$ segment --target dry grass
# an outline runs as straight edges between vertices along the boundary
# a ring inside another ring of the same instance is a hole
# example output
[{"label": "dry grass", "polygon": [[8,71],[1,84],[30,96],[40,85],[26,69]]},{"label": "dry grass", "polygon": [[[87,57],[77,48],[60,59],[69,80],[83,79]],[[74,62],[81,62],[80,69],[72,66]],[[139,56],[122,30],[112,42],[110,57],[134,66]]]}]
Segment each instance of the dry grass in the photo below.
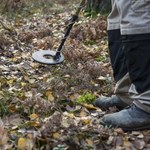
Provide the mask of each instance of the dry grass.
[{"label": "dry grass", "polygon": [[75,0],[66,1],[68,0],[3,0],[1,1],[1,5],[0,7],[1,11],[6,12],[12,13],[16,11],[20,11],[24,9],[24,8],[33,7],[33,8],[35,7],[36,8],[37,7],[42,9],[42,7],[49,7],[50,9],[50,6],[55,5],[59,6],[64,5],[72,4],[77,3],[80,1],[78,0],[73,1]]}]

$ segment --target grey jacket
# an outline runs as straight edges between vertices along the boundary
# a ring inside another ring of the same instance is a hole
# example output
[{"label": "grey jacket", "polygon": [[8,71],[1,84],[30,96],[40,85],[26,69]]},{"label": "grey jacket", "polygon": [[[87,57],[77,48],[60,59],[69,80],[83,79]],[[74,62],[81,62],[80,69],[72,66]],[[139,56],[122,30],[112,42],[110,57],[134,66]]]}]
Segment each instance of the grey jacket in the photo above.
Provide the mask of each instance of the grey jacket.
[{"label": "grey jacket", "polygon": [[108,30],[120,29],[122,35],[137,34],[139,34],[150,33],[150,0],[111,0],[112,2],[112,10],[108,17]]}]

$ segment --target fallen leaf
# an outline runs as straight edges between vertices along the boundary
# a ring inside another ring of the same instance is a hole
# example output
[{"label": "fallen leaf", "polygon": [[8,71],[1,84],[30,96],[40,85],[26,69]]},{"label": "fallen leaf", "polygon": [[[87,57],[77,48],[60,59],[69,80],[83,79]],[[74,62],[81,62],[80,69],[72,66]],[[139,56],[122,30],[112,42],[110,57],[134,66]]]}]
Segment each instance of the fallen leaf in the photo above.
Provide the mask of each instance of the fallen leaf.
[{"label": "fallen leaf", "polygon": [[75,115],[72,113],[65,112],[63,113],[65,117],[66,116],[70,118],[75,118]]},{"label": "fallen leaf", "polygon": [[84,117],[88,116],[88,113],[83,110],[80,112],[80,116],[82,117]]},{"label": "fallen leaf", "polygon": [[109,136],[109,137],[107,141],[108,146],[109,145],[113,143],[114,137],[115,136]]},{"label": "fallen leaf", "polygon": [[39,116],[36,114],[34,113],[32,114],[28,117],[32,120],[34,120],[38,118]]},{"label": "fallen leaf", "polygon": [[8,108],[11,113],[13,113],[17,112],[16,106],[14,105],[9,105]]},{"label": "fallen leaf", "polygon": [[25,138],[19,138],[17,146],[18,146],[18,149],[22,150],[26,150],[27,148],[26,140],[27,141]]},{"label": "fallen leaf", "polygon": [[56,132],[57,133],[53,133],[53,138],[56,139],[60,139],[61,135],[60,133]]},{"label": "fallen leaf", "polygon": [[88,125],[90,124],[92,119],[90,118],[92,117],[87,116],[89,117],[82,117],[81,120],[83,124]]},{"label": "fallen leaf", "polygon": [[0,98],[1,100],[4,96],[3,91],[0,91]]},{"label": "fallen leaf", "polygon": [[86,139],[86,141],[89,147],[90,145],[92,148],[94,144],[92,139]]},{"label": "fallen leaf", "polygon": [[81,106],[82,105],[88,109],[93,110],[97,110],[97,107],[95,107],[91,104],[87,104],[85,103],[83,104],[82,102]]},{"label": "fallen leaf", "polygon": [[144,136],[145,135],[141,134],[136,137],[140,139],[144,138]]},{"label": "fallen leaf", "polygon": [[142,150],[144,148],[146,144],[144,140],[145,139],[139,139],[141,140],[138,139],[134,141],[134,145],[138,150]]},{"label": "fallen leaf", "polygon": [[40,127],[41,126],[40,122],[36,121],[27,121],[24,125],[24,126],[31,127]]},{"label": "fallen leaf", "polygon": [[34,139],[32,134],[28,134],[27,137],[26,146],[27,144],[27,150],[32,150],[34,146]]},{"label": "fallen leaf", "polygon": [[133,144],[129,141],[127,136],[126,135],[123,142],[124,148],[125,146],[127,150],[131,150],[130,149],[132,145]]},{"label": "fallen leaf", "polygon": [[45,95],[46,95],[49,101],[54,101],[54,99],[53,92],[49,90],[47,91],[46,91]]},{"label": "fallen leaf", "polygon": [[15,62],[19,59],[15,57],[11,60],[14,62]]},{"label": "fallen leaf", "polygon": [[12,115],[3,119],[3,121],[10,125],[17,126],[21,124],[22,124],[23,120],[19,114],[16,114]]},{"label": "fallen leaf", "polygon": [[79,94],[77,93],[70,95],[69,99],[73,101],[77,99],[79,96]]},{"label": "fallen leaf", "polygon": [[6,144],[7,143],[9,138],[8,137],[7,132],[4,128],[4,125],[1,119],[0,120],[0,147],[2,144],[2,146]]},{"label": "fallen leaf", "polygon": [[106,77],[101,76],[96,79],[103,81],[107,79]]},{"label": "fallen leaf", "polygon": [[115,136],[114,140],[117,147],[118,146],[122,146],[124,141],[123,138],[123,136]]},{"label": "fallen leaf", "polygon": [[27,83],[23,82],[21,82],[21,86],[23,86],[23,87],[27,85]]},{"label": "fallen leaf", "polygon": [[71,125],[70,124],[66,118],[64,118],[61,123],[62,126],[66,128],[67,128]]},{"label": "fallen leaf", "polygon": [[10,85],[13,84],[14,80],[15,79],[10,79],[12,80],[8,80],[7,83],[8,84]]}]

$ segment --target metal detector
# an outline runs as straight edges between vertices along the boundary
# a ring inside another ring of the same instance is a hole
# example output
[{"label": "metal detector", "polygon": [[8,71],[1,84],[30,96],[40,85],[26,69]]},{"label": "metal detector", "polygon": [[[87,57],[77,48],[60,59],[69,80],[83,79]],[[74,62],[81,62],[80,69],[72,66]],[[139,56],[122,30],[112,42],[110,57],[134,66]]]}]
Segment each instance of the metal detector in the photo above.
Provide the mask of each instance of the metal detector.
[{"label": "metal detector", "polygon": [[64,61],[64,57],[61,53],[62,47],[63,47],[66,40],[74,24],[77,20],[80,12],[82,8],[85,4],[86,0],[82,0],[74,15],[73,14],[70,22],[70,23],[67,28],[66,33],[65,33],[63,38],[57,50],[56,51],[52,50],[41,50],[37,51],[32,54],[32,58],[36,61],[40,63],[52,65],[58,64]]}]

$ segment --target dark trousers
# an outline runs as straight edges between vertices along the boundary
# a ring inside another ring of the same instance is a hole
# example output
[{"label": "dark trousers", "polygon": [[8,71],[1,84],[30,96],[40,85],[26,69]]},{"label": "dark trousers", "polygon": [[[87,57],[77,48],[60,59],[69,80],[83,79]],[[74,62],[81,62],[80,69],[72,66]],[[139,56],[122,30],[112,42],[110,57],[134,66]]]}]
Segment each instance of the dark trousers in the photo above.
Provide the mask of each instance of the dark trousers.
[{"label": "dark trousers", "polygon": [[108,42],[109,52],[111,63],[113,70],[113,75],[116,82],[117,82],[129,71],[127,71],[125,55],[123,47],[122,38],[120,34],[120,30],[109,30],[108,33]]},{"label": "dark trousers", "polygon": [[116,82],[120,80],[126,73],[129,73],[130,78],[132,83],[134,84],[136,89],[138,93],[142,93],[146,91],[150,90],[150,34],[125,35],[121,36],[120,34],[120,30],[109,30],[108,33],[109,53],[110,53],[111,65],[112,65],[114,78]]}]

